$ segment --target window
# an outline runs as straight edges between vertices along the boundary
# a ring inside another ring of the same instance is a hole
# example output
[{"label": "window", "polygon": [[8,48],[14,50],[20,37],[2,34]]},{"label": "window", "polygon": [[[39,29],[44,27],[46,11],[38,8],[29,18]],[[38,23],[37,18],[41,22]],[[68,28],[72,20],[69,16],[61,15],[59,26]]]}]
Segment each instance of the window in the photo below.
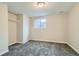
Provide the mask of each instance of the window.
[{"label": "window", "polygon": [[44,18],[42,19],[38,19],[34,21],[34,27],[37,28],[41,29],[42,28],[46,28],[46,19]]}]

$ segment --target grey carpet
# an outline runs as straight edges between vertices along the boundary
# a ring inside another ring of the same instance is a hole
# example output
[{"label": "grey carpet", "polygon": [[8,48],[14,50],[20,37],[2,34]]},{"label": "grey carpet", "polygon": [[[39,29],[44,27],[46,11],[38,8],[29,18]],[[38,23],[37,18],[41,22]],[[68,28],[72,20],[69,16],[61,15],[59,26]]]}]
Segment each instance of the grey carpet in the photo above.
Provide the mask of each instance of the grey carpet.
[{"label": "grey carpet", "polygon": [[30,41],[24,44],[25,45],[21,44],[16,44],[9,46],[9,52],[8,52],[2,55],[5,56],[79,56],[79,54],[78,54],[71,48],[67,45],[66,44],[52,43],[47,42],[35,41]]}]

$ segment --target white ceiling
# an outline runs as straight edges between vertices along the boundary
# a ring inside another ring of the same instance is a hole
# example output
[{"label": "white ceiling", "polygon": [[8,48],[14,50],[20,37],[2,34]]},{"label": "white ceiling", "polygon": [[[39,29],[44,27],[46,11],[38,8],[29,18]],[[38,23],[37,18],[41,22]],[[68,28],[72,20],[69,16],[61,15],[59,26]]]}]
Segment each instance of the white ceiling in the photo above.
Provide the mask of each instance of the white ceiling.
[{"label": "white ceiling", "polygon": [[46,6],[42,7],[38,7],[34,6],[36,5],[36,2],[6,2],[7,6],[8,4],[9,11],[16,13],[16,14],[21,13],[25,13],[29,16],[44,16],[45,15],[58,13],[62,11],[66,12],[70,10],[74,5],[76,3],[70,2],[46,2]]}]

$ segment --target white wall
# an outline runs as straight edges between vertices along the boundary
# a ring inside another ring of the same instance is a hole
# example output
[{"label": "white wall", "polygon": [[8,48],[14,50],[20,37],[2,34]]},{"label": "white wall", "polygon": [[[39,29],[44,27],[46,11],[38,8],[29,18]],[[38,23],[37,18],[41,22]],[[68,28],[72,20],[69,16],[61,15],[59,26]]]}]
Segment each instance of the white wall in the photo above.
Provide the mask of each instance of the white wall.
[{"label": "white wall", "polygon": [[35,40],[44,41],[54,42],[65,43],[66,41],[65,42],[66,36],[66,15],[64,14],[59,13],[61,14],[50,15],[46,16],[47,21],[47,25],[46,29],[40,29],[42,30],[38,29],[35,29],[33,25],[34,25],[33,22],[35,19],[36,18],[31,18],[30,22],[31,26],[30,30],[31,28],[31,33],[30,37],[31,35],[31,40]]},{"label": "white wall", "polygon": [[25,42],[29,41],[29,17],[25,14],[20,14],[22,15],[17,15],[17,21],[18,19],[17,26],[17,34],[18,32],[17,37],[18,35],[17,40],[18,38],[17,42],[25,44],[23,43],[27,43]]},{"label": "white wall", "polygon": [[68,29],[67,27],[68,31],[68,35],[67,33],[68,37],[67,43],[74,49],[79,53],[79,4],[77,4],[74,8],[73,7],[68,15],[68,21],[67,19],[68,24],[67,22]]},{"label": "white wall", "polygon": [[9,45],[11,45],[15,43],[17,43],[17,20],[16,22],[17,18],[16,15],[12,13],[9,12],[8,15],[8,33],[9,37],[8,41]]},{"label": "white wall", "polygon": [[8,51],[8,7],[5,5],[0,3],[0,55],[3,54]]},{"label": "white wall", "polygon": [[28,40],[29,42],[29,17],[25,14],[23,14],[23,43],[27,42]]},{"label": "white wall", "polygon": [[19,15],[17,15],[17,41],[18,43],[22,43],[23,39],[23,15],[21,14]]}]

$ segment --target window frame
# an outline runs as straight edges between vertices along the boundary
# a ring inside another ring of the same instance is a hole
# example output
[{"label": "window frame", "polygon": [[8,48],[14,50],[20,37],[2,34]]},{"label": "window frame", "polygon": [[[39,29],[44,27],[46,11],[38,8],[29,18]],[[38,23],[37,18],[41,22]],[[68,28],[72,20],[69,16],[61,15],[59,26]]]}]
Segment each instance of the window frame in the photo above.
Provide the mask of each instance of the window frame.
[{"label": "window frame", "polygon": [[[47,26],[46,27],[47,23],[47,19],[45,18],[37,18],[39,19],[35,19],[34,22],[34,28],[37,29],[45,29]],[[45,20],[45,23],[42,27],[42,24],[41,26],[42,22],[41,20]],[[40,25],[38,25],[40,26],[36,25],[36,21],[37,23],[38,21]],[[39,22],[39,21],[40,21],[41,22]]]}]

